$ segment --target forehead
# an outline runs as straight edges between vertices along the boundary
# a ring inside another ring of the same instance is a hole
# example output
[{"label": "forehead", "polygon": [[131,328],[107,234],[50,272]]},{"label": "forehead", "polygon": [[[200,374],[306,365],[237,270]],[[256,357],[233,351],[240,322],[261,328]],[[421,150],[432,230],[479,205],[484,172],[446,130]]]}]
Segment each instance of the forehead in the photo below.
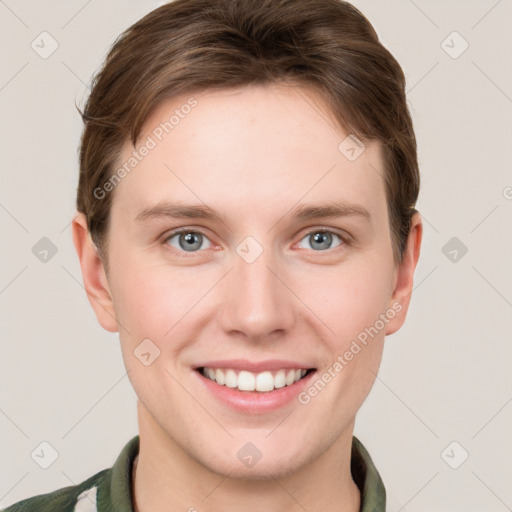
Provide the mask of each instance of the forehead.
[{"label": "forehead", "polygon": [[[133,166],[116,187],[113,209],[123,207],[123,213],[135,218],[142,208],[168,200],[201,203],[238,215],[271,214],[273,210],[296,206],[299,202],[330,201],[357,201],[371,211],[385,206],[384,173],[380,147],[377,143],[367,144],[363,152],[350,135],[340,127],[314,90],[284,85],[264,85],[232,90],[206,91],[181,95],[161,104],[146,121],[135,148],[128,142],[124,145],[118,168],[131,159]],[[149,148],[141,158],[141,145]]]}]

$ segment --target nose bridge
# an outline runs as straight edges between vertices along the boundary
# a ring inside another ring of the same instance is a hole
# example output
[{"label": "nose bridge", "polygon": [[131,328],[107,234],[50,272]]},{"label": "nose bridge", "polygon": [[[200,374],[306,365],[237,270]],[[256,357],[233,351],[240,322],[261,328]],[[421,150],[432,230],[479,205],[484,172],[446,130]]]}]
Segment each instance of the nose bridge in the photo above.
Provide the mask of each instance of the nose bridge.
[{"label": "nose bridge", "polygon": [[241,331],[249,338],[254,339],[265,337],[275,331],[286,331],[290,329],[294,318],[292,296],[281,281],[275,274],[279,274],[279,264],[276,257],[270,249],[265,249],[254,239],[248,237],[237,247],[232,270],[229,274],[224,305],[225,309],[222,316],[224,324],[223,328],[227,331]]}]

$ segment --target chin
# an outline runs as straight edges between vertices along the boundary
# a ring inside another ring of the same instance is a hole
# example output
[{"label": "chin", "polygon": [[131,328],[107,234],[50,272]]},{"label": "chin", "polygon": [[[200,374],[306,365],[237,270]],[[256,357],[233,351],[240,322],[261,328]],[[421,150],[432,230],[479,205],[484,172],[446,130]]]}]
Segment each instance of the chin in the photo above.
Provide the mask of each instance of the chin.
[{"label": "chin", "polygon": [[261,458],[251,465],[251,461],[247,462],[243,462],[243,453],[239,458],[238,450],[234,451],[232,456],[227,455],[226,450],[220,454],[212,454],[208,461],[203,458],[196,460],[203,466],[210,471],[224,477],[227,476],[232,479],[247,480],[268,480],[284,478],[290,475],[296,471],[303,465],[307,463],[303,450],[297,449],[297,455],[287,454],[285,458],[282,454],[272,456],[268,454],[261,453]]},{"label": "chin", "polygon": [[243,464],[233,466],[233,464],[217,465],[207,468],[211,471],[222,476],[229,476],[230,479],[238,480],[257,481],[265,481],[284,478],[295,472],[296,468],[289,464],[281,464],[263,463],[261,460],[259,463],[251,468],[241,467]]}]

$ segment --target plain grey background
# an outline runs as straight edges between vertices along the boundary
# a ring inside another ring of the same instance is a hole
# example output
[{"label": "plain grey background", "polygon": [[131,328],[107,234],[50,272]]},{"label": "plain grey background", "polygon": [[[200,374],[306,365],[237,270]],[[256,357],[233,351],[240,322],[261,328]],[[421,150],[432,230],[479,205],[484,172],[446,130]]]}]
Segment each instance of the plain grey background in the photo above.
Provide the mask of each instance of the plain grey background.
[{"label": "plain grey background", "polygon": [[[512,511],[512,385],[512,271],[512,0],[359,0],[354,2],[374,25],[380,37],[402,65],[407,78],[408,99],[418,139],[422,186],[418,207],[424,219],[424,240],[409,317],[401,331],[387,338],[382,367],[374,387],[359,414],[355,432],[368,449],[386,485],[391,506],[402,511]],[[72,244],[70,222],[73,216],[78,172],[77,151],[82,125],[74,103],[83,104],[90,80],[117,35],[140,17],[164,2],[127,0],[38,1],[0,0],[0,139],[2,264],[0,268],[1,345],[0,368],[0,508],[23,498],[80,482],[112,464],[127,441],[138,432],[134,393],[124,370],[117,334],[105,332],[97,322],[84,292],[79,263]],[[48,442],[59,457],[45,470],[30,455]],[[41,239],[46,236],[56,248],[41,262]]]}]

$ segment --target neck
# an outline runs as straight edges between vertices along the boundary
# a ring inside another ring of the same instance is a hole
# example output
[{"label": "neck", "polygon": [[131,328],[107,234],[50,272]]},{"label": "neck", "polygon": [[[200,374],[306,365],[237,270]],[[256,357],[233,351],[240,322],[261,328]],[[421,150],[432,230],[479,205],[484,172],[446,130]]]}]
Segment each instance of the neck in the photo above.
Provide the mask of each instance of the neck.
[{"label": "neck", "polygon": [[262,480],[248,480],[231,478],[213,472],[183,452],[157,425],[146,410],[147,418],[139,418],[140,439],[139,452],[134,462],[132,472],[132,495],[135,512],[165,512],[181,510],[191,512],[238,512],[242,503],[245,512],[265,511],[270,512],[316,512],[328,510],[335,512],[358,512],[360,508],[360,492],[352,478],[350,464],[353,425],[347,435],[342,436],[325,452],[306,466],[291,474],[281,478],[272,477]]}]

